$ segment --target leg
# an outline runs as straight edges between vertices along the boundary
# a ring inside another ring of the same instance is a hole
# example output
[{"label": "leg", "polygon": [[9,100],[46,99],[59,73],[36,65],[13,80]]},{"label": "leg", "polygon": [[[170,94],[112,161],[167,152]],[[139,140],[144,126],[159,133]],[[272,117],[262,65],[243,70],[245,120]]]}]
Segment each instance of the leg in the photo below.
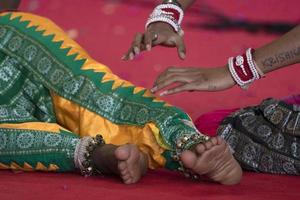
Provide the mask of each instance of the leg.
[{"label": "leg", "polygon": [[[74,161],[74,153],[76,146],[80,139],[77,135],[66,130],[57,124],[52,123],[30,122],[29,123],[11,124],[0,124],[0,139],[1,143],[0,148],[0,168],[29,171],[35,170],[48,171],[71,171],[75,170]],[[148,165],[146,157],[135,145],[129,144],[118,146],[107,144],[96,149],[93,154],[93,159],[98,169],[102,172],[120,175],[125,184],[136,183],[146,171]],[[10,141],[17,141],[11,145]]]}]

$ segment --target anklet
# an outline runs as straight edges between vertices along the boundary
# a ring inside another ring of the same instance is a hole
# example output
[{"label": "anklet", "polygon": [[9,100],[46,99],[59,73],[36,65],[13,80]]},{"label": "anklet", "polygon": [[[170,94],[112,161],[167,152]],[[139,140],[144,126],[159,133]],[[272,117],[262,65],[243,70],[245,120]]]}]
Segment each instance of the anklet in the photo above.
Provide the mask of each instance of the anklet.
[{"label": "anklet", "polygon": [[101,135],[97,135],[93,137],[88,136],[81,138],[79,143],[77,145],[75,150],[74,159],[75,167],[80,169],[82,175],[86,177],[96,174],[103,174],[98,170],[97,170],[94,164],[92,159],[92,155],[95,149],[104,145],[106,143]]},{"label": "anklet", "polygon": [[181,155],[183,151],[187,150],[191,150],[197,145],[204,142],[208,141],[209,137],[201,134],[202,133],[196,133],[194,134],[188,135],[184,135],[177,140],[177,142],[176,146],[177,146],[176,150],[173,155],[173,159],[179,163],[180,164],[180,168],[179,166],[178,170],[183,173],[186,178],[199,179],[199,176],[191,171],[190,169],[185,168],[180,158]]}]

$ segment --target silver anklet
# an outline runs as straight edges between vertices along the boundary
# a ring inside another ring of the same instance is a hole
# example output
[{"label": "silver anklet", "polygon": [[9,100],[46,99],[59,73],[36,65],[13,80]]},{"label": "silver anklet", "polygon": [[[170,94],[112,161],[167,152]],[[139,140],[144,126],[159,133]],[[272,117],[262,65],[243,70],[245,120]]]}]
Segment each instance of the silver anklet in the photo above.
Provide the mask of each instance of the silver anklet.
[{"label": "silver anklet", "polygon": [[97,147],[103,146],[106,143],[101,135],[97,135],[93,137],[88,136],[81,138],[76,147],[74,155],[74,163],[76,168],[78,168],[83,176],[90,176],[94,174],[103,174],[98,170],[97,170],[92,159],[92,155],[94,151]]}]

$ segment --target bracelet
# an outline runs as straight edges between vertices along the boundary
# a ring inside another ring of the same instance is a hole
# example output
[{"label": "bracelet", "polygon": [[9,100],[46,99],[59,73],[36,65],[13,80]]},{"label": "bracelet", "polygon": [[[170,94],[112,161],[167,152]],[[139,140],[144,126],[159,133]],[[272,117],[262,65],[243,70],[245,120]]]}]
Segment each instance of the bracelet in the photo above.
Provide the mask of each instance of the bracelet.
[{"label": "bracelet", "polygon": [[167,15],[157,15],[153,16],[148,18],[150,19],[148,19],[146,24],[146,28],[151,24],[155,22],[164,22],[169,24],[170,25],[171,25],[175,32],[176,32],[180,35],[182,36],[183,35],[183,31],[180,26],[175,20],[175,19]]},{"label": "bracelet", "polygon": [[235,58],[231,56],[228,60],[228,65],[231,75],[237,84],[243,89],[247,89],[252,82],[259,79],[264,76],[263,72],[258,68],[253,58],[254,49],[250,48],[248,48],[245,54],[236,56]]},{"label": "bracelet", "polygon": [[75,167],[80,169],[82,175],[86,177],[89,176],[96,174],[103,174],[98,170],[97,170],[94,164],[92,158],[93,151],[98,147],[102,146],[106,143],[101,135],[96,135],[96,137],[92,137],[88,136],[81,138],[79,143],[76,146],[75,152],[74,155],[74,159]]},{"label": "bracelet", "polygon": [[149,25],[155,22],[164,22],[168,24],[173,28],[175,32],[182,36],[183,36],[184,33],[181,27],[181,23],[183,19],[184,15],[183,11],[181,7],[173,3],[165,3],[167,4],[162,4],[157,6],[150,15],[146,23],[145,28],[146,29],[147,29]]}]

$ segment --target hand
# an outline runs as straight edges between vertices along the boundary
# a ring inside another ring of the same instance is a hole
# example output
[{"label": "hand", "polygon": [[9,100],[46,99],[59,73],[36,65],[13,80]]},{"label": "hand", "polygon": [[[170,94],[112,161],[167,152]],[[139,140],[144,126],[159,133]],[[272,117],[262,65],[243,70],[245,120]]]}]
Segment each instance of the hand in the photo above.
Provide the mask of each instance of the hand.
[{"label": "hand", "polygon": [[192,91],[196,90],[201,91],[218,91],[227,89],[233,87],[235,84],[235,82],[231,76],[230,72],[227,66],[219,68],[177,68],[173,67],[169,68],[161,74],[160,74],[155,82],[154,86],[151,90],[152,92],[156,92],[161,90],[171,85],[171,84],[178,83],[175,87],[164,91],[159,95],[162,96],[173,94],[185,91]]},{"label": "hand", "polygon": [[170,47],[177,47],[178,54],[181,59],[185,59],[186,55],[186,50],[184,42],[182,37],[177,34],[169,24],[162,22],[157,22],[149,25],[149,26],[145,33],[137,33],[131,45],[131,46],[127,52],[122,58],[122,60],[131,60],[142,51],[146,50],[150,51],[152,47],[159,45]]}]

